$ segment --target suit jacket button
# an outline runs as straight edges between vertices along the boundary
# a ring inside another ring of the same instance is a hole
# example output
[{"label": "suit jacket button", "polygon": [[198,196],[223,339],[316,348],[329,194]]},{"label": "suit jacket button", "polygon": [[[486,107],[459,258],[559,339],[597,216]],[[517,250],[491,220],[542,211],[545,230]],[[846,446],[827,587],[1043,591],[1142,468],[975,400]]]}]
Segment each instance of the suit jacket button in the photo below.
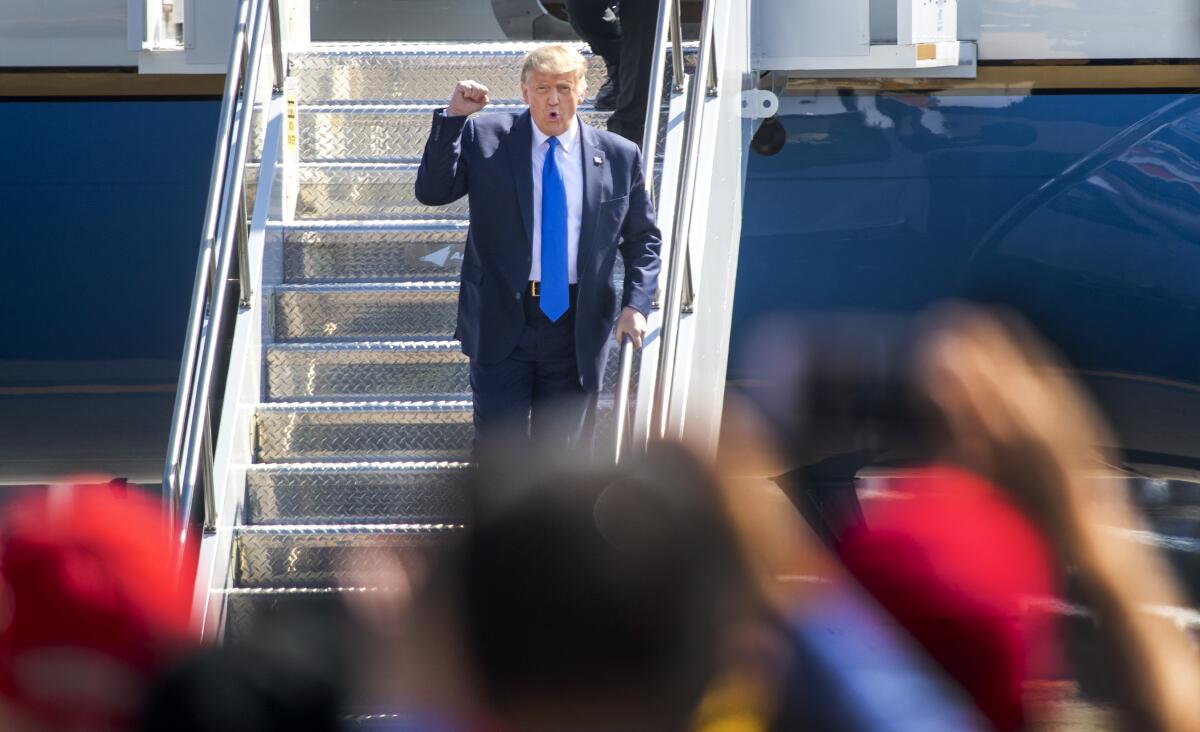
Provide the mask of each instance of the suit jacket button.
[{"label": "suit jacket button", "polygon": [[521,298],[521,294],[519,291],[515,293],[515,298],[516,300],[520,300]]}]

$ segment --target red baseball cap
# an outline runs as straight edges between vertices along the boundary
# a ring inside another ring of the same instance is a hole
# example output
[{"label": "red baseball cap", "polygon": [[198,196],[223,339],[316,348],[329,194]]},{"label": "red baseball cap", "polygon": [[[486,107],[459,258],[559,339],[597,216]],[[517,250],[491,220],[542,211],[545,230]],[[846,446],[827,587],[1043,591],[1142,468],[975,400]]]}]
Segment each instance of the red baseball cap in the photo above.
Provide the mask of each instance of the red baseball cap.
[{"label": "red baseball cap", "polygon": [[[168,661],[195,644],[198,638],[190,623],[191,583],[177,576],[161,501],[120,482],[56,485],[16,499],[0,513],[0,698],[10,709],[45,726],[109,730],[128,729],[136,721],[147,684]],[[188,547],[182,566],[195,567],[195,547]]]},{"label": "red baseball cap", "polygon": [[1049,545],[1024,515],[994,486],[976,475],[947,466],[936,466],[886,480],[889,497],[865,505],[868,526],[851,531],[838,551],[854,576],[971,697],[998,730],[1015,730],[1025,727],[1022,686],[1041,672],[1053,671],[1059,660],[1052,620],[1029,602],[1056,597],[1056,571]]}]

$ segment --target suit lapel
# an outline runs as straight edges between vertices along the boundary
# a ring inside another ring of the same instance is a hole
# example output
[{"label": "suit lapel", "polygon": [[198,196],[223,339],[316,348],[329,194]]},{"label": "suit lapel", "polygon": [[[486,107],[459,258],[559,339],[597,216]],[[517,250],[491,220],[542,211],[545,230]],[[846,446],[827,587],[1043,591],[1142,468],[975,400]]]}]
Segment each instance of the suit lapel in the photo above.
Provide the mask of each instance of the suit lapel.
[{"label": "suit lapel", "polygon": [[532,210],[533,202],[532,169],[532,124],[529,111],[527,110],[517,117],[513,125],[508,151],[520,213],[525,228],[527,248],[532,246]]},{"label": "suit lapel", "polygon": [[580,131],[581,151],[582,156],[583,198],[579,244],[579,273],[581,280],[583,275],[583,263],[591,261],[590,257],[593,247],[593,238],[606,170],[605,152],[600,148],[595,130],[577,118]]}]

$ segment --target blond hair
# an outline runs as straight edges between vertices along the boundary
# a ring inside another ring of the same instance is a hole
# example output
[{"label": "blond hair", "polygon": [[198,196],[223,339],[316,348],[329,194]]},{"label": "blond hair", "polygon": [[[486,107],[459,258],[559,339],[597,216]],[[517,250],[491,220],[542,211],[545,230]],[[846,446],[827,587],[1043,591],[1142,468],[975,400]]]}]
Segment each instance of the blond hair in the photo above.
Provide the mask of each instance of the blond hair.
[{"label": "blond hair", "polygon": [[531,71],[550,74],[575,73],[576,91],[581,94],[586,90],[586,75],[588,63],[584,56],[577,50],[569,46],[556,44],[541,46],[525,55],[521,72],[521,81],[524,82]]}]

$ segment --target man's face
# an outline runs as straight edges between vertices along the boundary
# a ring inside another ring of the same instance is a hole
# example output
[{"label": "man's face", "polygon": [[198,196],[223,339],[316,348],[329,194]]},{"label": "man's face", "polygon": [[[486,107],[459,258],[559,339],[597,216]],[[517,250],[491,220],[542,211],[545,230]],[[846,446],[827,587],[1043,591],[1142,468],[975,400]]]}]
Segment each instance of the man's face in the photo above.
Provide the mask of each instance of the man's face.
[{"label": "man's face", "polygon": [[577,81],[574,73],[553,74],[530,70],[521,83],[522,98],[528,104],[532,118],[541,132],[549,136],[556,136],[565,132],[570,126],[575,114],[577,105],[582,102],[582,81]]}]

